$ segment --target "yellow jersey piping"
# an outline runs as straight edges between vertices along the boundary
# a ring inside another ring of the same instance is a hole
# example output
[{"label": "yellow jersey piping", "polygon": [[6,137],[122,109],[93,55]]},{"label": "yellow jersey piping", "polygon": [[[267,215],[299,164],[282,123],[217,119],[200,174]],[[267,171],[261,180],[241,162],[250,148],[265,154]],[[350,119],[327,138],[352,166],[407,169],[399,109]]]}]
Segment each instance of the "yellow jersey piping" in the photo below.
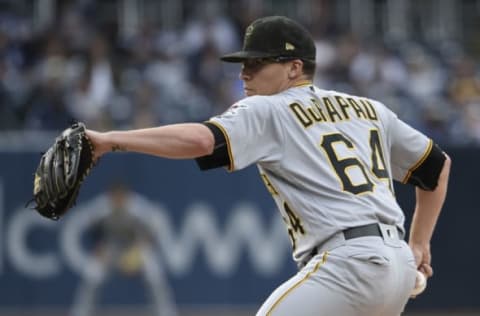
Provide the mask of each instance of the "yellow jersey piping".
[{"label": "yellow jersey piping", "polygon": [[228,157],[229,155],[230,164],[228,167],[228,171],[232,171],[235,170],[234,167],[234,163],[230,140],[228,134],[223,126],[219,123],[215,121],[207,121],[210,123],[214,125],[220,129],[224,136],[227,143]]},{"label": "yellow jersey piping", "polygon": [[305,86],[312,85],[312,81],[308,80],[303,80],[299,82],[292,86],[295,87],[300,87]]},{"label": "yellow jersey piping", "polygon": [[308,273],[300,280],[296,283],[283,294],[280,297],[272,306],[268,311],[265,316],[271,316],[272,311],[273,311],[284,298],[295,289],[305,282],[313,273],[317,272],[320,267],[325,264],[329,253],[327,251],[323,253],[322,260],[318,262],[315,266],[313,270]]},{"label": "yellow jersey piping", "polygon": [[433,147],[433,142],[434,141],[430,140],[428,145],[427,148],[424,153],[421,157],[417,162],[417,163],[412,166],[408,171],[402,182],[404,184],[406,184],[414,171],[424,162],[429,155]]}]

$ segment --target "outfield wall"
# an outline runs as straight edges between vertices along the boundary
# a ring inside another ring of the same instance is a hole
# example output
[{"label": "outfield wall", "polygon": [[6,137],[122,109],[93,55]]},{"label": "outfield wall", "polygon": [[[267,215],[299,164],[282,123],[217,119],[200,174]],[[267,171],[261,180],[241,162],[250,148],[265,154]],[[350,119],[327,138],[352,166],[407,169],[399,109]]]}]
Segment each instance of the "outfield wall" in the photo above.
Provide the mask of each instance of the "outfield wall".
[{"label": "outfield wall", "polygon": [[[179,306],[219,306],[256,307],[279,284],[296,271],[290,253],[290,245],[283,223],[254,167],[230,174],[223,170],[200,172],[193,161],[171,161],[133,154],[107,155],[83,185],[77,204],[60,222],[47,221],[23,206],[31,197],[33,173],[40,157],[38,153],[4,152],[0,155],[0,308],[14,309],[47,307],[66,309],[72,304],[76,290],[91,264],[90,256],[95,243],[91,228],[104,211],[108,187],[114,181],[122,181],[129,184],[135,213],[152,233],[158,262],[162,265]],[[408,305],[408,311],[480,308],[478,284],[480,277],[477,264],[480,258],[477,248],[480,214],[478,205],[476,179],[480,174],[477,164],[480,159],[480,151],[472,149],[449,149],[453,162],[449,195],[432,244],[435,277],[430,280],[427,293]],[[107,306],[122,304],[130,306],[149,303],[148,289],[137,274],[126,274],[116,270],[99,289],[99,304]],[[397,185],[397,195],[409,218],[413,205],[413,189]]]}]

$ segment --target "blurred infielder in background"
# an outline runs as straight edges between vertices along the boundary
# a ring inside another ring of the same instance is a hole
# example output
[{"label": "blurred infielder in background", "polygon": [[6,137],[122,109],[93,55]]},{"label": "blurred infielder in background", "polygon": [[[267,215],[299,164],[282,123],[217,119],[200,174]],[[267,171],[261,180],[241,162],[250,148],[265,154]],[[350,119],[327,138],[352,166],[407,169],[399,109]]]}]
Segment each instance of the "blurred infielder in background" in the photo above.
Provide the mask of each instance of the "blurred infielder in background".
[{"label": "blurred infielder in background", "polygon": [[164,271],[163,265],[155,250],[156,246],[154,234],[135,209],[136,202],[132,196],[131,192],[123,182],[116,181],[112,184],[108,193],[108,199],[102,199],[90,207],[102,215],[93,225],[94,229],[91,236],[94,240],[94,247],[92,251],[92,264],[88,265],[82,280],[75,294],[71,316],[94,316],[94,309],[101,287],[113,273],[118,272],[123,275],[132,276],[142,275],[152,302],[153,316],[177,316],[176,307],[170,287]]},{"label": "blurred infielder in background", "polygon": [[[139,130],[100,133],[88,129],[87,133],[95,147],[96,158],[110,151],[131,151],[175,159],[195,157],[201,169],[225,167],[234,172],[255,163],[285,222],[293,247],[293,256],[299,267],[298,273],[277,288],[264,302],[257,315],[293,316],[318,315],[400,315],[414,287],[417,269],[428,276],[432,276],[430,242],[446,193],[451,160],[432,140],[398,119],[396,115],[378,101],[319,88],[312,84],[315,68],[315,47],[311,35],[299,24],[287,18],[275,16],[257,19],[246,30],[243,51],[223,56],[222,61],[242,63],[241,76],[247,97],[237,102],[225,112],[204,123],[186,123]],[[408,245],[405,241],[404,216],[395,198],[392,180],[415,185],[417,200]]]}]

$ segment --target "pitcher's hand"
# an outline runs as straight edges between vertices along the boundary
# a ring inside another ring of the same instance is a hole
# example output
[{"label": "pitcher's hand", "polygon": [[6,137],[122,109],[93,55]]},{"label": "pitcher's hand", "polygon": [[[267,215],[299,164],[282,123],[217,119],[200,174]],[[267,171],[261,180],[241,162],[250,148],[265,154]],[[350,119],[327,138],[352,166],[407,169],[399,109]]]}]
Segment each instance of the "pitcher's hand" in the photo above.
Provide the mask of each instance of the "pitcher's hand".
[{"label": "pitcher's hand", "polygon": [[412,250],[416,262],[417,268],[420,271],[428,278],[432,276],[433,274],[433,270],[431,266],[431,257],[430,246],[429,244],[425,245],[416,244],[410,243],[410,247]]}]

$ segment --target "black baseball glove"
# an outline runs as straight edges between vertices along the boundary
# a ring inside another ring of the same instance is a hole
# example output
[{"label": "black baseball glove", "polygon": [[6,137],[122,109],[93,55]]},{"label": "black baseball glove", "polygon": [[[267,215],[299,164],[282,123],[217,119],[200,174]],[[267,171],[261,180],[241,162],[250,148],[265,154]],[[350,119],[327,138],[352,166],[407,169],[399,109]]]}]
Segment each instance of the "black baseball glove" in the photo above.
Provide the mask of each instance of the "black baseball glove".
[{"label": "black baseball glove", "polygon": [[33,194],[34,193],[33,201],[37,204],[33,207],[43,216],[53,220],[57,220],[69,209],[74,205],[79,192],[80,186],[95,164],[93,159],[94,149],[92,144],[86,135],[85,124],[77,122],[65,130],[56,138],[55,142],[42,157],[35,173]]}]

